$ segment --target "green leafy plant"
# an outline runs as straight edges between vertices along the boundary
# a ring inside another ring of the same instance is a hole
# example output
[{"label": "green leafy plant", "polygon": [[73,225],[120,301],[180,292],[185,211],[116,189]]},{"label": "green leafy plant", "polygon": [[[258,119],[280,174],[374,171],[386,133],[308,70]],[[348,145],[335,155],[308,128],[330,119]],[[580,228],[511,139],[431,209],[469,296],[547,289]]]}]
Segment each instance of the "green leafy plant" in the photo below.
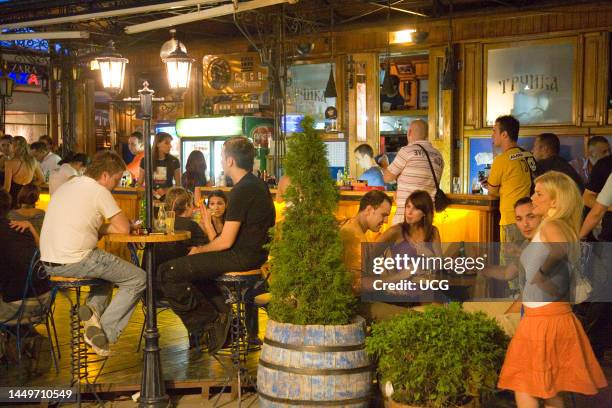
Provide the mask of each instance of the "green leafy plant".
[{"label": "green leafy plant", "polygon": [[268,310],[270,317],[277,322],[307,325],[338,325],[350,323],[353,316],[355,301],[351,288],[351,278],[342,261],[342,248],[337,221],[334,216],[339,195],[329,174],[325,145],[313,128],[313,118],[306,117],[302,123],[303,133],[295,134],[288,142],[288,150],[285,161],[286,173],[292,181],[285,195],[286,202],[285,218],[275,232],[276,236],[270,245],[271,265],[271,300]]},{"label": "green leafy plant", "polygon": [[371,336],[366,339],[366,349],[368,353],[378,359],[378,371],[383,385],[390,381],[394,387],[393,400],[400,403],[431,408],[449,407],[462,405],[481,394],[495,389],[499,371],[501,367],[509,339],[495,321],[489,318],[483,312],[473,313],[465,312],[458,303],[452,303],[446,307],[430,306],[422,313],[412,311],[398,316],[390,320],[373,325]]}]

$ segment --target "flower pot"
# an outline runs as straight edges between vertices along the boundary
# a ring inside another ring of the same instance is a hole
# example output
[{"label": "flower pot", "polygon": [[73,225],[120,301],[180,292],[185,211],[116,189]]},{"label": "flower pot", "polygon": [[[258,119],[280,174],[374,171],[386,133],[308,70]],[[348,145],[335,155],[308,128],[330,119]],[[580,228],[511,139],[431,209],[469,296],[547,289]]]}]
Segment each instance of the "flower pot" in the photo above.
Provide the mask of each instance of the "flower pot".
[{"label": "flower pot", "polygon": [[365,326],[363,318],[357,318],[353,324],[335,326],[286,324],[268,320],[265,337],[258,368],[257,383],[260,408],[290,406],[294,407],[320,405],[356,408],[368,408],[372,386],[373,370],[370,360],[365,351]]}]

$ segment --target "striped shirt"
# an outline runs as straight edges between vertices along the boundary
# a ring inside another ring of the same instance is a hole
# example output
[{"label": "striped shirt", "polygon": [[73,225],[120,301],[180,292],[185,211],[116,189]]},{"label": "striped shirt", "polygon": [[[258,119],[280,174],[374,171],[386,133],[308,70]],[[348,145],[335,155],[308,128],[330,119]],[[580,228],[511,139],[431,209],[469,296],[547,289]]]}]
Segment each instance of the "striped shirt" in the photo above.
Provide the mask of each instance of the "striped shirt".
[{"label": "striped shirt", "polygon": [[427,140],[421,140],[410,144],[401,148],[396,157],[387,169],[392,174],[397,177],[397,192],[396,203],[397,207],[395,215],[393,219],[393,224],[401,223],[404,219],[404,210],[406,199],[413,191],[422,190],[429,192],[431,196],[432,200],[434,200],[436,190],[435,183],[428,162],[427,157],[419,145],[426,149],[428,153],[438,181],[439,181],[443,172],[444,165],[444,161],[439,151]]}]

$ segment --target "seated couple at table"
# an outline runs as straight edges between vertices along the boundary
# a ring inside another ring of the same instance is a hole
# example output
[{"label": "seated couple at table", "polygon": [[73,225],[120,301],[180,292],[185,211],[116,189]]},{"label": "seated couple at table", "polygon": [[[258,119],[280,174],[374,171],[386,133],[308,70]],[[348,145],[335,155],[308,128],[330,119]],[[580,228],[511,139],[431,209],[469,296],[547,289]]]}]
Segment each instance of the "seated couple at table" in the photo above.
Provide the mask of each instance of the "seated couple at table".
[{"label": "seated couple at table", "polygon": [[[374,190],[365,194],[360,201],[359,212],[355,217],[348,220],[342,225],[340,231],[344,252],[344,263],[353,276],[353,290],[355,294],[360,295],[363,288],[371,286],[371,282],[362,282],[362,243],[388,243],[388,249],[393,253],[414,255],[418,252],[437,256],[441,255],[440,235],[438,229],[432,224],[434,208],[432,199],[426,191],[416,191],[411,194],[406,201],[404,222],[391,227],[374,239],[368,236],[368,231],[378,233],[387,220],[391,210],[392,199],[383,192]],[[369,321],[387,319],[399,313],[406,312],[407,308],[395,304],[382,302],[360,302],[357,312]],[[387,282],[395,279],[385,278]]]},{"label": "seated couple at table", "polygon": [[215,283],[215,279],[227,272],[245,271],[260,268],[267,260],[268,250],[263,247],[270,241],[268,231],[275,225],[275,210],[272,198],[265,183],[252,174],[255,154],[254,146],[246,137],[235,137],[226,141],[223,147],[221,158],[224,173],[232,179],[234,186],[229,195],[222,232],[205,245],[195,246],[190,250],[189,255],[162,263],[157,270],[160,290],[175,312],[181,319],[189,333],[199,338],[205,345],[210,353],[216,353],[225,343],[230,324],[229,309]]}]

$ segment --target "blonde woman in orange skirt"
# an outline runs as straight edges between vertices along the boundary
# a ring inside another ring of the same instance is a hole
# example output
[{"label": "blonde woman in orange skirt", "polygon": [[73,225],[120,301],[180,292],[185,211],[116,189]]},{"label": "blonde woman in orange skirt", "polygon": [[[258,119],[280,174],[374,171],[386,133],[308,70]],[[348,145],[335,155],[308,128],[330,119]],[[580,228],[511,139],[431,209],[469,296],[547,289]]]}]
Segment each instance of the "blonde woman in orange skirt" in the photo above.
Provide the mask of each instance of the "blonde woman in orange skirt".
[{"label": "blonde woman in orange skirt", "polygon": [[572,267],[580,262],[579,232],[582,212],[582,199],[574,181],[562,172],[550,171],[535,179],[535,192],[532,197],[534,214],[542,216],[543,220],[536,235],[520,257],[526,273],[526,283],[522,296],[525,313],[509,346],[498,384],[498,388],[514,390],[518,408],[538,408],[540,399],[544,400],[544,406],[559,408],[564,406],[560,392],[564,391],[592,395],[607,386],[607,381],[590,345],[589,341],[580,323],[573,313],[568,301]]}]

